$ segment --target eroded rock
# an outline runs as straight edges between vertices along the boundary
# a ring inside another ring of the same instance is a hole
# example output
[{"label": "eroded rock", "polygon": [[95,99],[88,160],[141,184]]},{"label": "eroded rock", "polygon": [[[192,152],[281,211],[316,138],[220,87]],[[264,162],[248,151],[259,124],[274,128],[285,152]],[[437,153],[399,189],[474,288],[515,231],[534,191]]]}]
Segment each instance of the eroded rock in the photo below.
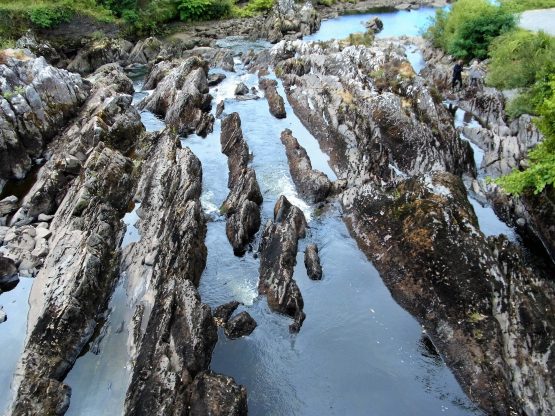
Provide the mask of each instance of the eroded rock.
[{"label": "eroded rock", "polygon": [[322,268],[320,263],[320,259],[317,246],[314,244],[309,244],[306,248],[305,252],[304,261],[307,272],[308,277],[313,280],[321,280],[322,276]]},{"label": "eroded rock", "polygon": [[240,304],[240,302],[236,301],[232,301],[225,304],[221,305],[214,309],[213,316],[216,321],[217,325],[222,325],[226,324],[230,317]]},{"label": "eroded rock", "polygon": [[236,384],[233,378],[217,374],[210,371],[199,374],[194,380],[190,389],[190,401],[191,403],[188,414],[192,416],[202,416],[206,415],[221,416],[246,416],[248,412],[247,405],[247,398],[246,389],[242,386]]},{"label": "eroded rock", "polygon": [[269,307],[274,311],[282,313],[294,318],[294,323],[290,325],[290,330],[298,333],[305,317],[303,310],[304,302],[300,291],[293,277],[294,268],[296,264],[296,259],[299,239],[305,236],[307,224],[303,212],[297,207],[292,205],[283,194],[278,200],[274,208],[274,220],[267,223],[262,234],[260,245],[260,266],[259,271],[260,277],[258,289],[260,294],[266,294]]},{"label": "eroded rock", "polygon": [[227,337],[231,339],[236,339],[241,337],[250,335],[253,332],[257,325],[256,321],[255,321],[247,311],[243,311],[231,319],[225,324],[224,331]]},{"label": "eroded rock", "polygon": [[254,170],[248,167],[249,159],[249,149],[243,137],[240,118],[238,113],[232,113],[222,121],[221,140],[222,151],[228,158],[229,175],[228,186],[230,191],[220,210],[226,215],[226,234],[233,248],[236,255],[242,255],[246,251],[246,247],[260,227],[260,205],[263,200]]},{"label": "eroded rock", "polygon": [[313,203],[324,201],[330,192],[331,188],[331,182],[323,172],[313,169],[308,155],[306,151],[298,142],[296,138],[292,136],[291,130],[287,129],[281,133],[281,141],[284,145],[286,149],[286,153],[292,178],[300,194],[310,202]]},{"label": "eroded rock", "polygon": [[[192,57],[182,61],[175,67],[159,80],[153,93],[144,99],[139,105],[140,109],[145,109],[163,117],[168,127],[175,129],[180,134],[186,134],[195,133],[204,137],[212,131],[214,118],[210,113],[212,97],[208,93],[208,84],[207,80],[208,68],[206,61],[197,57]],[[164,75],[164,70],[159,75]]]},{"label": "eroded rock", "polygon": [[265,78],[261,78],[259,82],[259,86],[264,92],[269,105],[270,113],[275,117],[279,119],[286,118],[286,113],[283,99],[277,91],[277,81]]}]

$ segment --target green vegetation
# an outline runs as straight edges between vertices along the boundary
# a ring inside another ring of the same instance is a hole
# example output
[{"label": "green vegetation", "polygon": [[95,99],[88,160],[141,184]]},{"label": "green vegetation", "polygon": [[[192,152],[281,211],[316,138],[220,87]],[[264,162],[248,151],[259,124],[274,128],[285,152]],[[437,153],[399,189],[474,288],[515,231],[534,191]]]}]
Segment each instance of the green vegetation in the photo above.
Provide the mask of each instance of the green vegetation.
[{"label": "green vegetation", "polygon": [[499,89],[521,88],[530,87],[536,80],[538,75],[548,67],[550,63],[555,62],[555,38],[543,33],[534,33],[523,30],[515,30],[499,37],[492,43],[490,52],[491,60],[487,81],[491,85]]},{"label": "green vegetation", "polygon": [[252,0],[245,6],[240,8],[235,5],[235,0],[0,0],[0,47],[10,43],[8,39],[16,38],[23,34],[28,28],[41,29],[50,29],[70,20],[77,15],[85,15],[101,22],[119,23],[127,32],[139,35],[146,35],[160,33],[165,23],[176,21],[182,21],[186,22],[217,19],[236,16],[241,17],[253,16],[259,13],[269,11],[273,6],[276,0]]},{"label": "green vegetation", "polygon": [[506,10],[513,12],[521,12],[527,10],[536,9],[551,8],[555,7],[555,0],[501,0],[501,7]]},{"label": "green vegetation", "polygon": [[434,19],[425,36],[430,39],[435,47],[439,47],[455,57],[469,60],[474,58],[485,59],[491,42],[498,36],[514,28],[516,24],[516,18],[512,13],[492,4],[487,0],[460,0],[455,3],[450,11],[438,10]]},{"label": "green vegetation", "polygon": [[553,186],[555,182],[555,68],[551,67],[545,74],[539,78],[527,94],[529,104],[538,116],[535,121],[537,126],[544,136],[544,140],[528,153],[530,166],[522,171],[514,171],[508,175],[497,179],[496,183],[509,193],[519,195],[531,188],[535,194],[542,192],[546,186]]},{"label": "green vegetation", "polygon": [[469,60],[476,58],[483,59],[490,58],[487,80],[488,84],[500,89],[518,88],[522,92],[507,105],[506,112],[512,119],[526,113],[536,116],[534,122],[544,136],[544,140],[528,153],[528,167],[522,171],[516,170],[510,174],[494,181],[508,192],[517,195],[531,191],[538,193],[542,192],[546,186],[553,186],[555,181],[555,38],[541,32],[535,33],[517,29],[515,13],[530,9],[555,7],[555,0],[501,0],[500,5],[496,5],[487,0],[458,0],[449,11],[439,10],[425,35],[435,46],[458,58]]},{"label": "green vegetation", "polygon": [[353,33],[348,36],[349,37],[344,40],[350,45],[361,45],[366,46],[368,47],[372,45],[374,41],[374,33],[370,30],[367,31],[363,33]]}]

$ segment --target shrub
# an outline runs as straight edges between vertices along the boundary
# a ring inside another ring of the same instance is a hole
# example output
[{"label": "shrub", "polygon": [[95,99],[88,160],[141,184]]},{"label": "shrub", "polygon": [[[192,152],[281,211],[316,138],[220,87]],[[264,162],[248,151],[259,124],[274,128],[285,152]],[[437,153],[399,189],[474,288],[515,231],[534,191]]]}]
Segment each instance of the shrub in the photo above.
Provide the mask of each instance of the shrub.
[{"label": "shrub", "polygon": [[487,81],[492,86],[503,89],[528,87],[532,85],[538,77],[543,69],[548,67],[551,62],[555,62],[555,38],[549,36],[542,32],[534,33],[522,30],[516,30],[501,36],[493,42],[490,52],[491,60]]},{"label": "shrub", "polygon": [[555,7],[555,0],[501,0],[501,7],[508,11],[515,12],[521,12],[527,10],[536,9],[551,8]]},{"label": "shrub", "polygon": [[442,10],[438,11],[425,35],[431,40],[435,47],[439,47],[458,58],[468,59],[477,58],[485,59],[490,44],[495,37],[512,29],[516,25],[515,17],[511,13],[492,4],[487,0],[459,0],[453,6],[451,10],[447,12]]},{"label": "shrub", "polygon": [[73,9],[63,6],[56,7],[44,6],[39,6],[29,10],[28,14],[30,19],[33,24],[41,28],[52,28],[64,22],[68,22],[74,14]]},{"label": "shrub", "polygon": [[217,18],[229,16],[232,10],[232,4],[230,0],[182,0],[178,6],[180,20],[185,21],[192,21],[216,19]]},{"label": "shrub", "polygon": [[538,80],[530,92],[531,101],[534,105],[538,118],[534,121],[544,136],[544,140],[528,153],[529,163],[529,167],[522,171],[516,170],[509,174],[496,180],[496,183],[500,185],[505,191],[511,194],[519,195],[528,190],[532,190],[536,194],[541,193],[546,186],[553,186],[555,182],[555,68],[551,67],[549,69],[550,73]]}]

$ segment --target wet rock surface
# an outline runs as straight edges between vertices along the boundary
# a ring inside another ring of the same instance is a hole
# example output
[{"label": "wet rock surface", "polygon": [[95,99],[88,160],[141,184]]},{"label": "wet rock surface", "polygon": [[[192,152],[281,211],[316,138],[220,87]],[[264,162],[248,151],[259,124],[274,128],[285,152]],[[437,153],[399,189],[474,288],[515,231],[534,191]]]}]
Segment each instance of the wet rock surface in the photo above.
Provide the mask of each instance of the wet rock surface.
[{"label": "wet rock surface", "polygon": [[248,312],[243,311],[231,319],[225,324],[224,331],[226,336],[231,339],[236,339],[241,337],[250,335],[253,332],[257,325],[256,321],[252,318]]},{"label": "wet rock surface", "polygon": [[222,205],[221,212],[226,214],[226,233],[236,255],[241,255],[245,253],[247,245],[252,239],[260,227],[260,205],[263,199],[256,177],[255,171],[249,167],[249,149],[243,137],[240,118],[238,113],[232,113],[222,121],[221,140],[222,151],[228,158],[229,177],[228,184],[230,192]]},{"label": "wet rock surface", "polygon": [[221,305],[214,309],[213,314],[214,319],[215,319],[217,324],[221,325],[226,324],[230,317],[240,304],[240,302],[236,301],[232,301],[225,304]]},{"label": "wet rock surface", "polygon": [[[552,406],[549,402],[555,383],[547,368],[552,365],[539,357],[552,357],[554,325],[551,311],[542,317],[537,309],[552,310],[553,284],[542,276],[541,271],[526,263],[520,249],[508,241],[487,239],[479,231],[474,211],[468,202],[461,175],[473,176],[472,155],[467,144],[460,140],[442,103],[433,97],[423,81],[408,68],[394,46],[380,41],[371,47],[342,47],[332,42],[325,51],[318,45],[284,41],[273,48],[272,55],[281,72],[288,97],[296,113],[330,155],[333,167],[339,177],[347,182],[341,196],[347,224],[362,249],[373,262],[397,301],[420,320],[466,391],[487,413],[510,414],[515,411],[536,414]],[[475,100],[474,107],[480,107],[483,119],[490,124],[499,121],[498,106]],[[527,286],[532,275],[536,275],[531,293],[510,291],[513,284]],[[539,331],[524,323],[523,316],[543,329]],[[507,262],[500,253],[510,253],[511,260]],[[525,342],[526,337],[535,337],[536,343]]]},{"label": "wet rock surface", "polygon": [[148,110],[164,118],[166,123],[170,128],[174,128],[179,134],[187,134],[194,133],[204,136],[212,131],[214,118],[210,113],[212,97],[208,93],[208,64],[202,58],[191,57],[177,63],[170,64],[151,72],[149,76],[145,81],[145,88],[155,88],[154,92],[146,98],[139,104],[139,108]]},{"label": "wet rock surface", "polygon": [[286,118],[286,113],[283,99],[277,91],[277,81],[269,79],[263,78],[259,82],[259,86],[264,92],[269,105],[270,113],[275,117],[279,119]]},{"label": "wet rock surface", "polygon": [[210,415],[219,416],[246,416],[248,412],[247,403],[247,394],[245,388],[236,384],[233,378],[213,373],[209,371],[198,375],[194,380],[190,389],[190,400],[191,404],[187,415],[196,416]]},{"label": "wet rock surface", "polygon": [[304,261],[307,272],[308,277],[313,280],[321,280],[322,276],[322,269],[318,252],[318,247],[314,244],[309,244],[306,248],[305,252]]},{"label": "wet rock surface", "polygon": [[5,50],[0,61],[0,123],[1,127],[0,146],[0,191],[7,180],[24,178],[31,168],[33,160],[40,156],[45,146],[78,110],[88,96],[90,88],[79,75],[50,66],[43,57],[37,58],[21,50]]},{"label": "wet rock surface", "polygon": [[293,277],[294,268],[296,264],[298,245],[298,240],[305,237],[307,224],[303,212],[297,207],[292,205],[283,194],[278,200],[274,208],[274,221],[268,221],[263,231],[259,247],[260,255],[260,266],[259,271],[260,277],[258,289],[259,293],[266,295],[270,309],[284,314],[294,318],[294,322],[290,326],[291,332],[298,332],[305,318],[305,313],[303,312],[304,302],[300,291]]},{"label": "wet rock surface", "polygon": [[59,208],[51,226],[55,236],[50,243],[50,251],[34,283],[30,300],[31,306],[28,325],[29,333],[18,371],[17,395],[13,404],[13,414],[63,414],[69,403],[69,388],[61,382],[92,335],[100,315],[106,305],[114,283],[114,262],[117,257],[116,247],[121,227],[120,219],[123,215],[133,187],[132,162],[115,150],[111,150],[100,143],[87,158],[83,174],[72,185]]},{"label": "wet rock surface", "polygon": [[306,151],[298,142],[296,138],[292,136],[292,133],[288,128],[281,133],[281,142],[284,144],[292,178],[300,194],[310,202],[313,203],[324,201],[330,192],[331,188],[331,182],[323,172],[312,169],[311,161]]},{"label": "wet rock surface", "polygon": [[0,293],[9,291],[16,287],[19,282],[19,278],[17,274],[18,269],[15,263],[12,259],[0,256]]}]

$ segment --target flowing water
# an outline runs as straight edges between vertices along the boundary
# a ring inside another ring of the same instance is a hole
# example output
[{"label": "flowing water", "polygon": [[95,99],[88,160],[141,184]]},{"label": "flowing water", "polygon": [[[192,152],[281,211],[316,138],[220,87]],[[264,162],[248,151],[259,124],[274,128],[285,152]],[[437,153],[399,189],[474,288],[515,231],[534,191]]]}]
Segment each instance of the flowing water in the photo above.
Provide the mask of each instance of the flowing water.
[{"label": "flowing water", "polygon": [[[340,206],[335,205],[323,212],[299,198],[291,179],[280,133],[287,127],[308,151],[313,166],[335,180],[335,175],[314,137],[308,132],[286,102],[287,119],[279,120],[270,115],[266,99],[237,101],[233,91],[240,80],[250,87],[258,84],[258,76],[246,73],[237,59],[235,72],[225,72],[227,79],[211,90],[215,103],[225,100],[225,113],[238,112],[241,117],[243,133],[253,155],[252,163],[264,197],[262,209],[263,223],[272,217],[275,201],[282,194],[304,211],[310,227],[306,238],[300,241],[295,277],[303,295],[307,317],[298,335],[288,333],[290,319],[269,310],[265,299],[257,294],[259,260],[256,255],[257,241],[244,257],[235,257],[225,234],[225,219],[218,211],[227,194],[227,157],[221,153],[220,140],[221,121],[216,120],[213,133],[204,138],[193,135],[182,139],[182,145],[190,147],[203,163],[202,206],[210,218],[207,233],[208,260],[199,288],[203,301],[213,307],[231,300],[243,302],[238,311],[247,310],[259,324],[250,336],[231,341],[220,331],[211,366],[213,370],[233,377],[247,388],[250,415],[434,415],[438,414],[459,415],[482,414],[468,399],[418,323],[394,301],[375,268],[358,248],[343,222]],[[131,371],[127,341],[132,312],[125,277],[122,273],[110,302],[105,325],[96,341],[77,362],[65,381],[74,389],[68,415],[121,414]],[[24,279],[14,291],[1,295],[0,301],[8,315],[8,322],[0,325],[0,347],[11,356],[0,361],[1,382],[9,383],[23,344],[25,321],[31,279]],[[380,36],[414,35],[433,13],[433,8],[407,12],[390,12],[380,15],[386,27]],[[321,30],[309,39],[344,38],[372,15],[344,16],[323,22]],[[303,260],[304,249],[311,241],[318,245],[324,273],[322,282],[308,280]],[[141,238],[133,225],[136,220],[136,206],[123,218],[128,228],[121,245],[123,250]],[[220,46],[242,51],[267,47],[267,42],[248,42],[235,37],[219,41]],[[480,209],[475,205],[483,232],[502,233],[503,226],[490,218],[490,208]],[[147,111],[140,115],[148,131],[164,129],[164,122]],[[150,92],[141,90],[141,74],[137,74],[135,103]],[[7,402],[9,393],[4,388],[0,393],[0,411]],[[411,62],[422,59],[416,51]],[[284,96],[283,86],[279,82],[279,92]]]}]

